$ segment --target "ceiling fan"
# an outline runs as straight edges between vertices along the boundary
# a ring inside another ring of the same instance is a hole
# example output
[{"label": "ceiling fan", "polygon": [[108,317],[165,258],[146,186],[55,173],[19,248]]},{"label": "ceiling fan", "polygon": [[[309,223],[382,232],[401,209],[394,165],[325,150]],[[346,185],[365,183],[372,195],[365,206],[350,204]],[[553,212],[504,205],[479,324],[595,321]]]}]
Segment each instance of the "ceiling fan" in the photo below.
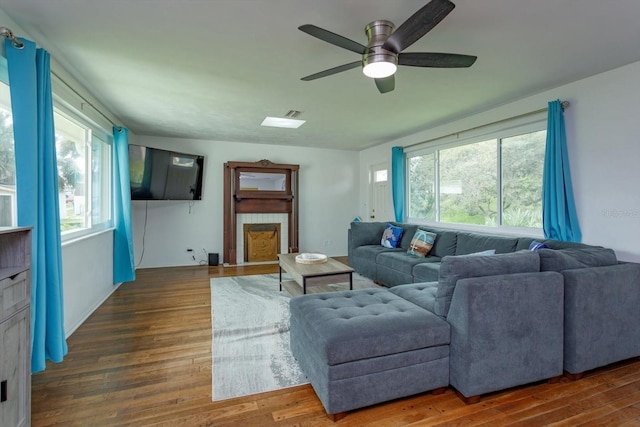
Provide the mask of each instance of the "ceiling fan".
[{"label": "ceiling fan", "polygon": [[362,55],[361,60],[328,69],[302,78],[303,81],[309,81],[328,76],[362,66],[365,75],[374,79],[380,94],[392,91],[396,85],[394,75],[398,65],[422,67],[449,68],[459,68],[471,66],[478,57],[474,56],[448,53],[408,53],[402,52],[430,31],[454,9],[455,5],[450,0],[431,0],[402,24],[394,32],[394,24],[387,20],[377,20],[370,23],[364,28],[369,42],[366,46],[347,38],[311,24],[303,25],[299,27],[301,31],[329,43]]}]

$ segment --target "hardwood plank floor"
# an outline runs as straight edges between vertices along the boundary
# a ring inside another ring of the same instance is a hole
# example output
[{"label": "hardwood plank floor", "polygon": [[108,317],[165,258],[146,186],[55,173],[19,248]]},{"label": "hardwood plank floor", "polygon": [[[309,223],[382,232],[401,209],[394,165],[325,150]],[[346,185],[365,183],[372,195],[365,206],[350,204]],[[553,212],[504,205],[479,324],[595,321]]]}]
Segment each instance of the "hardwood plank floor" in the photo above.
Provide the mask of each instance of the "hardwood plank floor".
[{"label": "hardwood plank floor", "polygon": [[[32,426],[46,426],[321,426],[332,425],[310,385],[306,385],[219,402],[211,402],[211,331],[209,279],[213,277],[273,273],[278,271],[276,264],[239,267],[186,267],[138,270],[136,282],[123,284],[68,340],[69,354],[61,364],[48,363],[46,371],[32,376]],[[636,358],[588,373],[581,380],[571,381],[565,378],[555,384],[543,383],[519,387],[485,396],[477,405],[465,405],[450,388],[442,395],[426,393],[351,412],[336,424],[342,426],[580,426],[640,426],[640,358]]]}]

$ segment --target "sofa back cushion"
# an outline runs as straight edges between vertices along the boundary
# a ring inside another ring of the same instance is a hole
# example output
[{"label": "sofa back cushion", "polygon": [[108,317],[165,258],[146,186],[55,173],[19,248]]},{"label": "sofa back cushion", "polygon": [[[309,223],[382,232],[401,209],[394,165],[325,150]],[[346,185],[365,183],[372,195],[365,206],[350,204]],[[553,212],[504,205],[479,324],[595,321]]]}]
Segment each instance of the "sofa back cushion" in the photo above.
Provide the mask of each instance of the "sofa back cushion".
[{"label": "sofa back cushion", "polygon": [[457,242],[458,231],[449,229],[428,226],[426,225],[420,225],[419,228],[436,234],[436,238],[433,246],[428,255],[436,256],[441,258],[448,255],[455,255]]},{"label": "sofa back cushion", "polygon": [[540,272],[540,257],[538,252],[528,251],[520,251],[520,252],[482,256],[447,256],[441,260],[435,306],[435,314],[446,318],[457,281],[461,279],[517,273]]},{"label": "sofa back cushion", "polygon": [[387,223],[385,222],[352,222],[351,225],[349,234],[350,240],[350,247],[353,248],[366,245],[380,245],[382,235],[386,227]]},{"label": "sofa back cushion", "polygon": [[558,271],[589,267],[596,267],[614,265],[618,263],[615,253],[612,249],[599,247],[584,247],[582,248],[568,248],[556,250],[552,249],[542,249],[538,251],[540,256],[540,267],[541,271]]},{"label": "sofa back cushion", "polygon": [[400,243],[397,248],[402,248],[406,250],[410,247],[411,241],[415,233],[418,228],[418,225],[414,224],[394,222],[390,223],[402,228],[403,232]]},{"label": "sofa back cushion", "polygon": [[503,253],[515,252],[518,239],[514,237],[509,237],[490,235],[486,235],[477,233],[465,232],[458,232],[456,251],[455,255],[463,255],[494,249],[498,254]]}]

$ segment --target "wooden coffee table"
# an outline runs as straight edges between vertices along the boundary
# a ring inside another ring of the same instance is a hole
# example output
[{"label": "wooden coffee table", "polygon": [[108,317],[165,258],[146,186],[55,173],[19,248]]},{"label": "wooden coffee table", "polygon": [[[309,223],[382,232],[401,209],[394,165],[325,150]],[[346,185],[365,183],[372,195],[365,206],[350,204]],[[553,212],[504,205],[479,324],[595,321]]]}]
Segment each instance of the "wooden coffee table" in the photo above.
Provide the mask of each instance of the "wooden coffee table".
[{"label": "wooden coffee table", "polygon": [[343,275],[348,276],[349,284],[349,289],[353,289],[353,274],[354,269],[346,265],[331,258],[328,258],[327,262],[312,264],[304,264],[296,262],[295,258],[298,253],[292,253],[288,254],[279,254],[279,273],[280,291],[283,286],[282,275],[283,269],[291,276],[293,280],[301,286],[304,294],[307,292],[307,285],[312,284],[314,278]]}]

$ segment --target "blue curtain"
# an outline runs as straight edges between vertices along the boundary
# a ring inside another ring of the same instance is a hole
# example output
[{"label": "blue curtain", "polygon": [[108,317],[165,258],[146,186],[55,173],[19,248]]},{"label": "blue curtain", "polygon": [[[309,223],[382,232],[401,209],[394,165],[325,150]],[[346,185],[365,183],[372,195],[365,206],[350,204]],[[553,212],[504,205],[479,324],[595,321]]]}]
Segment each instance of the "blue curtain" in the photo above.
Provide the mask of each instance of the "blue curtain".
[{"label": "blue curtain", "polygon": [[129,170],[128,147],[128,129],[114,126],[113,130],[114,148],[114,220],[115,226],[113,252],[113,283],[120,283],[135,280],[134,252],[132,230]]},{"label": "blue curtain", "polygon": [[581,242],[581,233],[574,201],[569,164],[566,142],[566,137],[562,104],[557,100],[548,103],[548,125],[544,166],[542,195],[543,213],[543,230],[546,238],[573,242]]},{"label": "blue curtain", "polygon": [[32,278],[31,301],[32,373],[45,370],[47,359],[59,363],[67,353],[64,326],[62,273],[58,178],[51,87],[49,54],[44,49],[36,49],[35,43],[21,39],[24,43],[23,49],[16,49],[9,40],[5,40],[12,109],[15,148],[18,226],[32,226],[32,259],[31,270]]},{"label": "blue curtain", "polygon": [[400,222],[404,221],[405,193],[405,159],[403,147],[397,146],[392,148],[392,193],[395,221]]}]

